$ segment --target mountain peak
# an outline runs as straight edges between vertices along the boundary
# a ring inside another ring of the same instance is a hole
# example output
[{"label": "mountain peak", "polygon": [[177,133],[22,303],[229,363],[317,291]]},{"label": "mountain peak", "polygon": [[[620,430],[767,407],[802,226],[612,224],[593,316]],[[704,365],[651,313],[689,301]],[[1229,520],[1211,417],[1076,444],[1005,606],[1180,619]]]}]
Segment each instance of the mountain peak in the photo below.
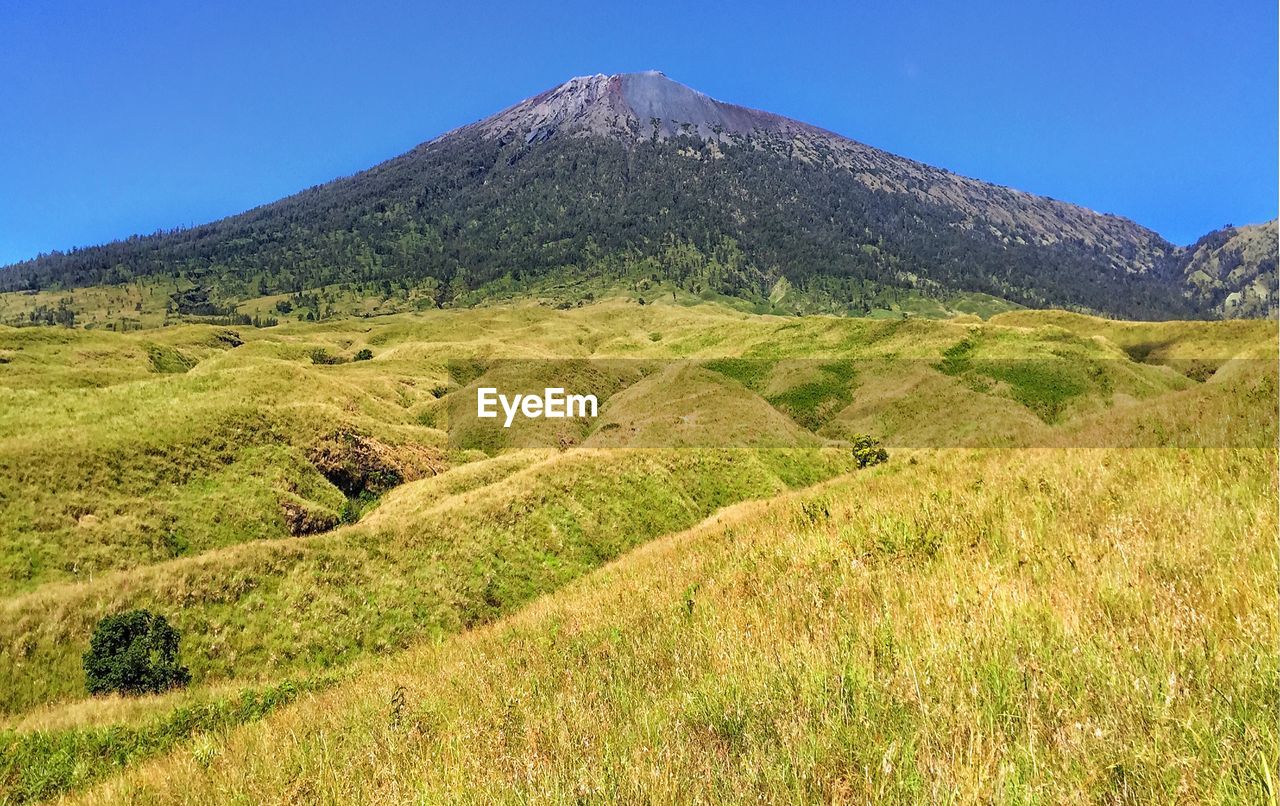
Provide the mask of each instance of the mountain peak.
[{"label": "mountain peak", "polygon": [[758,133],[793,133],[816,130],[812,127],[777,115],[719,101],[672,79],[658,69],[639,72],[577,76],[477,124],[485,133],[495,136],[519,135],[530,143],[547,139],[558,134],[598,134],[644,139],[655,137],[665,139],[684,134],[710,139]]}]

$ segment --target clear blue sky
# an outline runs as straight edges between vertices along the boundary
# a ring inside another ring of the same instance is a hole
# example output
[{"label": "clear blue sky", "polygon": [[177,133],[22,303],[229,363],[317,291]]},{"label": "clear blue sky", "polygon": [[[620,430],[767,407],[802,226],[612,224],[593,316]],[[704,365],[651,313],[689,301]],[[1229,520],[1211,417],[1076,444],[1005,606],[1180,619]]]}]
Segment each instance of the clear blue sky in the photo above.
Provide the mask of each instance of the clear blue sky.
[{"label": "clear blue sky", "polygon": [[124,3],[0,0],[0,265],[50,250],[215,219],[361,169],[579,74],[656,69],[711,96],[796,117],[882,148],[962,173],[1125,215],[1183,244],[1216,227],[1272,219],[1277,213],[1277,10],[1275,0],[1208,2],[1045,2],[683,3],[530,3],[314,2]]}]

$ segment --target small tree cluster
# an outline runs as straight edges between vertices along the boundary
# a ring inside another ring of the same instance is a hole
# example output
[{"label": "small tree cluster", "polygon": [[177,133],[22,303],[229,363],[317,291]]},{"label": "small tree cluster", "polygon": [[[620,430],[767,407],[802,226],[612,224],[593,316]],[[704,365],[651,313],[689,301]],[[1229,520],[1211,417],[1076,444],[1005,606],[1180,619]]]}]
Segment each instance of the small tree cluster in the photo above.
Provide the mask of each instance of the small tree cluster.
[{"label": "small tree cluster", "polygon": [[83,661],[87,689],[90,694],[118,692],[128,694],[153,693],[187,685],[190,680],[189,670],[178,663],[179,633],[161,616],[140,608],[105,617],[96,626]]},{"label": "small tree cluster", "polygon": [[852,453],[859,468],[864,468],[885,462],[888,458],[888,453],[880,444],[878,440],[866,435],[858,435],[853,442]]}]

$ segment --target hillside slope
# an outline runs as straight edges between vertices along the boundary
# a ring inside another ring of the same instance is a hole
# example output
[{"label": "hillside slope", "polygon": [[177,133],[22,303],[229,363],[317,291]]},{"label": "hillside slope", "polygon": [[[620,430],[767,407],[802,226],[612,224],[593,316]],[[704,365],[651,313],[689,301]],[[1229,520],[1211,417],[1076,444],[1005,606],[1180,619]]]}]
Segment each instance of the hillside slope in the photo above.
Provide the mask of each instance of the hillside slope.
[{"label": "hillside slope", "polygon": [[1222,318],[1275,316],[1277,308],[1277,220],[1265,224],[1242,227],[1228,227],[1205,236],[1186,250],[1180,259],[1180,267],[1184,282],[1201,303]]},{"label": "hillside slope", "polygon": [[1266,801],[1275,752],[1273,719],[1280,686],[1270,652],[1280,632],[1274,609],[1275,456],[1273,451],[1141,451],[1061,451],[1049,463],[1038,452],[940,453],[833,482],[819,490],[735,508],[688,532],[653,543],[505,621],[396,658],[274,717],[143,766],[85,794],[84,802],[200,803],[213,799],[366,803],[392,801],[742,801],[1111,800]]},{"label": "hillside slope", "polygon": [[[375,667],[390,652],[483,625],[575,580],[635,546],[686,529],[719,508],[749,499],[769,499],[840,475],[841,500],[816,499],[804,510],[817,524],[845,500],[877,502],[873,514],[849,520],[891,555],[998,539],[981,521],[968,521],[973,498],[1002,508],[1001,522],[1033,534],[1059,510],[1027,515],[1024,500],[1085,507],[1107,535],[1154,532],[1171,511],[1107,510],[1169,486],[1192,516],[1176,539],[1224,558],[1263,531],[1248,531],[1261,465],[1276,437],[1275,338],[1267,321],[1127,323],[1068,313],[1021,311],[985,322],[758,316],[718,307],[610,300],[566,311],[530,304],[237,330],[197,325],[125,333],[55,328],[0,329],[0,554],[7,570],[0,595],[0,798],[21,802],[79,788],[174,748],[202,759],[225,732]],[[130,606],[161,611],[183,634],[183,658],[193,674],[190,690],[139,699],[85,699],[79,663],[95,621]],[[588,379],[602,397],[599,417],[572,432],[541,432],[542,447],[519,451],[503,440],[471,439],[451,416],[478,382],[543,384],[562,378]],[[886,441],[890,469],[858,469],[849,443],[865,433]],[[1072,492],[1062,499],[1037,481],[1056,475]],[[1105,494],[1087,485],[1114,471]],[[680,583],[697,605],[700,582]],[[952,448],[1012,448],[976,455]],[[934,578],[914,578],[903,585],[938,586]],[[762,548],[784,536],[761,530]],[[932,534],[934,517],[953,525]]]},{"label": "hillside slope", "polygon": [[[693,307],[609,301],[564,312],[532,305],[239,330],[198,325],[129,333],[0,326],[0,595],[188,556],[246,541],[276,539],[328,531],[358,516],[388,488],[445,470],[507,447],[561,448],[576,445],[671,448],[678,444],[795,447],[871,434],[894,445],[1041,445],[1053,427],[1080,415],[1190,387],[1242,352],[1261,359],[1272,332],[1264,322],[1134,325],[1055,313],[1006,314],[987,325],[917,320],[755,317],[708,305]],[[473,435],[449,413],[466,388],[504,378],[503,359],[539,388],[567,382],[566,359],[573,359],[602,402],[601,420],[579,433],[540,432],[522,444],[498,424]],[[475,363],[475,377],[456,376],[459,359]],[[369,361],[349,360],[362,349],[373,354]],[[601,368],[621,361],[614,378]]]},{"label": "hillside slope", "polygon": [[[52,289],[129,283],[145,277],[163,287],[172,314],[230,317],[245,300],[293,295],[336,285],[365,298],[403,293],[422,306],[472,302],[557,279],[579,287],[590,280],[670,284],[694,294],[723,295],[789,310],[859,314],[919,297],[939,299],[972,292],[1031,307],[1065,307],[1133,318],[1195,317],[1254,312],[1255,307],[1226,307],[1187,288],[1179,271],[1182,250],[1127,219],[952,174],[780,116],[722,103],[655,73],[579,77],[478,123],[450,132],[369,170],[212,224],[41,257],[0,271],[0,291]],[[1219,281],[1228,295],[1250,279],[1232,274]],[[50,321],[65,321],[55,306],[41,314]]]}]

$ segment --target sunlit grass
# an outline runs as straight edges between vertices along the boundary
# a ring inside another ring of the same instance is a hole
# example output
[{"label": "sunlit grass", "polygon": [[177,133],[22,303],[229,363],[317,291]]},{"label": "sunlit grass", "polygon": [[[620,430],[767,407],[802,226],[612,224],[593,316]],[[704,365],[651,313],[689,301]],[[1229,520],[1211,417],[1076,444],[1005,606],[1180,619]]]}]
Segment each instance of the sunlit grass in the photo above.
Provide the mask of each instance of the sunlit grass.
[{"label": "sunlit grass", "polygon": [[1142,450],[929,452],[775,501],[740,505],[692,531],[657,541],[500,623],[413,651],[262,722],[217,739],[217,760],[206,768],[186,752],[129,772],[88,797],[138,802],[463,800],[513,802],[591,798],[626,801],[861,800],[1026,801],[1104,800],[1266,802],[1268,768],[1276,763],[1275,711],[1280,695],[1276,666],[1275,456],[1271,451]]},{"label": "sunlit grass", "polygon": [[[1270,322],[1128,324],[1053,312],[1004,313],[990,322],[757,317],[718,307],[611,301],[564,312],[529,304],[249,329],[188,326],[126,333],[0,328],[0,711],[22,736],[22,775],[11,762],[0,799],[80,788],[124,768],[124,775],[85,796],[167,801],[574,800],[1041,800],[1265,801],[1276,750],[1275,506],[1275,335]],[[460,451],[446,435],[448,397],[470,381],[453,368],[500,358],[701,359],[618,380],[595,428],[569,449]],[[136,700],[83,700],[79,660],[98,617],[135,605],[162,611],[179,629],[196,684],[190,692]],[[346,444],[348,434],[396,464],[390,488],[352,497],[322,473],[316,450]],[[819,446],[865,432],[891,442],[890,464],[856,474],[845,449]],[[630,444],[684,444],[689,419],[702,440],[789,446],[789,450],[618,450]],[[239,709],[243,690],[268,690],[288,679],[305,689],[294,706]],[[1063,445],[1045,450],[939,450],[945,445]],[[288,513],[300,510],[317,533],[292,536]],[[325,692],[308,688],[338,669],[351,680]]]}]

